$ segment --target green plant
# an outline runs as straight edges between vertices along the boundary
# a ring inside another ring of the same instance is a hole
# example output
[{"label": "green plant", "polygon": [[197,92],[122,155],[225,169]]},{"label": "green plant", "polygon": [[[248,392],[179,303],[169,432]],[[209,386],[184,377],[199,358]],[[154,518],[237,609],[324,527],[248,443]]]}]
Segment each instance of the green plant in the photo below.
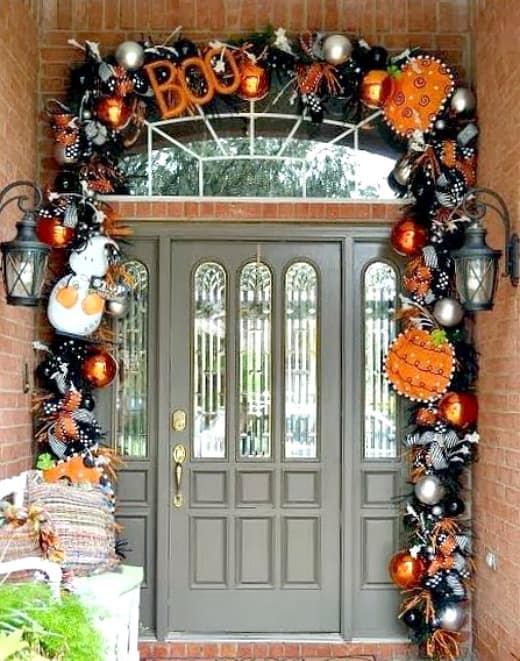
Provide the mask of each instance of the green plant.
[{"label": "green plant", "polygon": [[[3,656],[0,648],[0,659],[33,659],[37,658],[58,659],[65,661],[100,661],[103,657],[103,642],[100,634],[93,626],[91,614],[74,594],[63,594],[60,601],[54,599],[48,587],[42,584],[25,583],[21,584],[0,584],[0,634],[5,633],[22,632],[21,638],[13,639],[12,643],[26,643],[29,647],[19,652],[15,650],[15,656]],[[36,652],[44,657],[35,656]]]}]

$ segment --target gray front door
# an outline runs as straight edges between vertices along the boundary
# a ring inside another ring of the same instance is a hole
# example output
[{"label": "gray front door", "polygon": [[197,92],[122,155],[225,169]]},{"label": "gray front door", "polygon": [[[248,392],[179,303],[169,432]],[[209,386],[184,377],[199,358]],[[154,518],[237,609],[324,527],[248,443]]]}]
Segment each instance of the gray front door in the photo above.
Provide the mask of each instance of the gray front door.
[{"label": "gray front door", "polygon": [[216,241],[173,241],[172,249],[171,337],[170,528],[169,569],[169,630],[180,632],[335,632],[340,630],[340,465],[341,367],[341,244],[334,242]]}]

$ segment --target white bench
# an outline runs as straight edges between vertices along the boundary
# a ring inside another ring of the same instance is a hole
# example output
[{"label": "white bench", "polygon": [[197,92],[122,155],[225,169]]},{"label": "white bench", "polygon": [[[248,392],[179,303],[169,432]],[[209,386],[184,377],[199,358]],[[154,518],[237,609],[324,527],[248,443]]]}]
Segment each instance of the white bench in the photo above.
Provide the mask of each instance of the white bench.
[{"label": "white bench", "polygon": [[[105,642],[105,661],[139,661],[138,643],[140,586],[143,579],[143,569],[139,567],[122,565],[118,571],[104,573],[92,576],[73,578],[72,588],[86,606],[91,607],[95,617],[95,625],[101,633]],[[55,596],[59,598],[62,573],[60,565],[40,558],[22,558],[7,562],[0,562],[0,576],[22,570],[32,570],[39,571],[47,575],[52,590]],[[23,506],[28,473],[23,473],[11,478],[0,480],[0,500],[9,497],[16,507]]]}]

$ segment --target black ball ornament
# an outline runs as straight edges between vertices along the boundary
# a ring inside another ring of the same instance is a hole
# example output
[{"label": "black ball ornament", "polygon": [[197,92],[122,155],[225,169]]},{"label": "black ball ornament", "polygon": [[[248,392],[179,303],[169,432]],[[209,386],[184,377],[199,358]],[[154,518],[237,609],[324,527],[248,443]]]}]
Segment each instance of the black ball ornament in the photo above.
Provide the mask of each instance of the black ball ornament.
[{"label": "black ball ornament", "polygon": [[448,516],[455,517],[461,515],[465,510],[465,505],[462,499],[455,496],[446,499],[443,504],[445,512]]},{"label": "black ball ornament", "polygon": [[402,621],[410,628],[415,629],[420,626],[423,619],[421,612],[417,609],[411,609],[406,611],[402,617]]},{"label": "black ball ornament", "polygon": [[371,48],[367,56],[368,69],[375,69],[382,70],[386,69],[388,57],[388,52],[384,47],[376,46]]},{"label": "black ball ornament", "polygon": [[197,56],[198,54],[197,46],[191,41],[186,39],[181,39],[174,42],[173,46],[179,54],[181,60]]},{"label": "black ball ornament", "polygon": [[60,172],[56,177],[54,183],[54,188],[57,193],[81,193],[81,186],[78,174],[74,171],[65,169]]},{"label": "black ball ornament", "polygon": [[88,468],[93,468],[95,465],[95,461],[94,457],[90,454],[88,454],[84,456],[83,461],[84,465]]}]

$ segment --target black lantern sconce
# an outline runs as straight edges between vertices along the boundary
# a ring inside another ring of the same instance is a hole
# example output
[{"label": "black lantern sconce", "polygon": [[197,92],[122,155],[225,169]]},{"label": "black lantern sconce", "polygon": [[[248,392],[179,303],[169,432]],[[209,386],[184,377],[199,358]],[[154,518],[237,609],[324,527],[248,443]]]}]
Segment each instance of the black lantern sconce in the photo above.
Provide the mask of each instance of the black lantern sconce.
[{"label": "black lantern sconce", "polygon": [[[511,234],[511,225],[508,211],[504,200],[494,191],[484,188],[469,189],[462,202],[460,209],[470,222],[466,230],[464,243],[461,248],[452,252],[455,264],[456,289],[462,302],[467,311],[480,311],[492,309],[498,281],[498,268],[502,251],[493,249],[488,246],[485,239],[487,232],[481,222],[489,210],[494,210],[502,220],[505,230],[505,270],[504,275],[509,277],[512,285],[516,287],[519,283],[519,273],[518,254],[519,238],[516,233]],[[486,201],[482,196],[492,197],[494,201]]]},{"label": "black lantern sconce", "polygon": [[[40,242],[35,233],[36,224],[35,217],[41,206],[43,199],[41,190],[34,184],[28,181],[17,181],[5,187],[0,193],[0,214],[10,202],[17,201],[18,209],[24,213],[21,220],[16,223],[17,233],[13,240],[1,243],[3,277],[7,303],[12,305],[35,306],[39,303],[46,274],[47,262],[50,249],[46,244]],[[34,192],[34,204],[31,208],[24,206],[29,199],[27,195],[18,194],[6,200],[8,193],[17,187],[31,187]]]}]

